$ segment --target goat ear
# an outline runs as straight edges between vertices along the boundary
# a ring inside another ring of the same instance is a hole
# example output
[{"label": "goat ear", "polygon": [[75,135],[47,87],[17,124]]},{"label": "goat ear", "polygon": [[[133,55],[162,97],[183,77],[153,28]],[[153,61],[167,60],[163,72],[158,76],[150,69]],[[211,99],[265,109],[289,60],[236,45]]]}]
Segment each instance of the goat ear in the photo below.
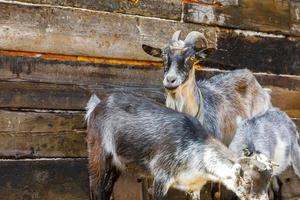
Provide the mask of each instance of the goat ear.
[{"label": "goat ear", "polygon": [[143,44],[142,47],[145,52],[149,55],[156,57],[162,57],[162,50],[160,48],[156,48]]},{"label": "goat ear", "polygon": [[196,54],[195,55],[196,60],[205,60],[208,56],[214,52],[215,52],[216,49],[214,48],[209,48],[205,49],[197,50]]}]

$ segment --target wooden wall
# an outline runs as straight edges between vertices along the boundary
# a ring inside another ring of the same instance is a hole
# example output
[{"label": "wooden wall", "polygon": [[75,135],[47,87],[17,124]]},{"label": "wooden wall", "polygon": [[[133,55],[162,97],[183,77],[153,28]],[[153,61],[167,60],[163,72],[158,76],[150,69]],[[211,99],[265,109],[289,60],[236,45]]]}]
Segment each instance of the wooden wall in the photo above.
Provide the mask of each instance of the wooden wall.
[{"label": "wooden wall", "polygon": [[[164,92],[162,86],[162,70],[160,61],[145,54],[141,47],[142,43],[163,48],[174,31],[182,29],[184,37],[189,31],[195,30],[204,32],[209,41],[209,45],[219,49],[202,65],[206,68],[197,67],[197,78],[205,78],[234,69],[247,68],[253,71],[261,84],[272,89],[272,100],[275,105],[287,112],[300,128],[300,2],[296,0],[127,0],[70,0],[66,1],[54,0],[22,0],[16,1],[0,0],[0,168],[0,199],[11,200],[19,199],[32,200],[42,199],[73,200],[88,200],[88,181],[85,138],[86,132],[86,125],[83,119],[85,105],[91,94],[95,92],[101,97],[105,94],[115,91],[130,91],[150,97],[164,103]],[[126,174],[119,182],[114,195],[114,199],[146,200],[150,198],[146,189],[148,182]],[[284,199],[300,199],[300,182],[290,170],[283,175],[284,189]],[[179,199],[183,196],[173,195],[173,199]]]}]

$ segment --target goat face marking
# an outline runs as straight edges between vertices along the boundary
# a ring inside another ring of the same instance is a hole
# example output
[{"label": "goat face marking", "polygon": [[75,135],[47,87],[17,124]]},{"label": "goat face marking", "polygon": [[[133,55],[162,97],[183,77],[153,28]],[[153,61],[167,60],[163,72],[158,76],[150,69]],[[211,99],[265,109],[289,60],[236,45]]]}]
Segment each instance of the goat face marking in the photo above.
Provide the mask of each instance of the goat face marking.
[{"label": "goat face marking", "polygon": [[[189,73],[193,66],[197,61],[205,59],[212,49],[206,49],[207,43],[204,34],[194,31],[188,34],[184,41],[180,40],[179,41],[180,31],[176,31],[168,45],[162,50],[158,48],[154,48],[143,44],[144,51],[148,54],[155,57],[162,57],[164,66],[164,78],[163,83],[164,87],[168,90],[174,90],[184,83],[189,78]],[[196,47],[195,43],[199,40],[204,41],[206,47]]]}]

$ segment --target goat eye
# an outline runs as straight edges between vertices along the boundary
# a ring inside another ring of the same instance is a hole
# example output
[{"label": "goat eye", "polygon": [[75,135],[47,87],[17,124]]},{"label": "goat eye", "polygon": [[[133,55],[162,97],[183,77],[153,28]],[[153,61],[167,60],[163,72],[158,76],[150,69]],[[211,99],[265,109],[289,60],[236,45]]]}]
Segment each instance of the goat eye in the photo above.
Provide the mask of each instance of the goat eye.
[{"label": "goat eye", "polygon": [[193,63],[197,62],[196,61],[196,57],[195,56],[191,56],[189,60]]},{"label": "goat eye", "polygon": [[166,64],[164,67],[164,73],[165,73],[169,70],[169,66]]}]

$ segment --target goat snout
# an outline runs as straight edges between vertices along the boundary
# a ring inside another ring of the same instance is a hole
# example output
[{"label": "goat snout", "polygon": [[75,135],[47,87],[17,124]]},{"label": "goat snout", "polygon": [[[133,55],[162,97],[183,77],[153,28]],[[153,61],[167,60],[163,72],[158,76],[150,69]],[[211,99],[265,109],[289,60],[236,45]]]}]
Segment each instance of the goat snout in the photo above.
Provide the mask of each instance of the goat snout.
[{"label": "goat snout", "polygon": [[166,78],[168,83],[171,84],[172,84],[176,81],[177,77],[174,75],[170,75],[172,76],[167,76]]},{"label": "goat snout", "polygon": [[165,77],[163,83],[165,88],[171,90],[175,89],[181,84],[178,77],[175,75],[168,75],[166,76]]}]

